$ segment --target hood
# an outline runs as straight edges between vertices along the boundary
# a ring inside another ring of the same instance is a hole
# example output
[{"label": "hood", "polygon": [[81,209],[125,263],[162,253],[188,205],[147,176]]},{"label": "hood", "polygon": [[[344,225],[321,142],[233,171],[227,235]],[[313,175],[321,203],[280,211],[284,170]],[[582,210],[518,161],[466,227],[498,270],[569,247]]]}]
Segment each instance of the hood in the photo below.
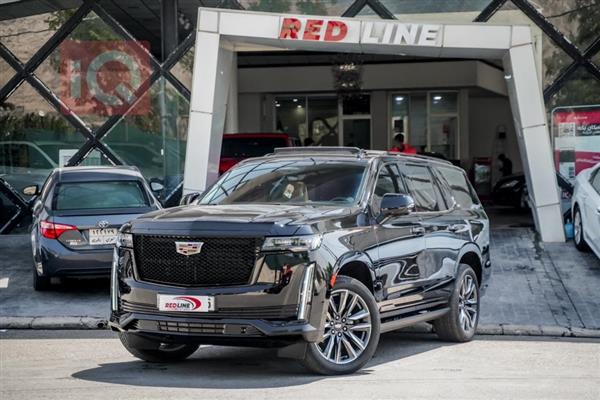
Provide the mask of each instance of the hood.
[{"label": "hood", "polygon": [[132,231],[139,232],[157,230],[174,230],[211,231],[237,231],[241,234],[259,231],[265,234],[282,235],[298,234],[302,227],[331,219],[347,217],[357,212],[357,208],[333,206],[323,207],[291,205],[237,204],[235,205],[191,205],[172,208],[149,213],[132,222]]}]

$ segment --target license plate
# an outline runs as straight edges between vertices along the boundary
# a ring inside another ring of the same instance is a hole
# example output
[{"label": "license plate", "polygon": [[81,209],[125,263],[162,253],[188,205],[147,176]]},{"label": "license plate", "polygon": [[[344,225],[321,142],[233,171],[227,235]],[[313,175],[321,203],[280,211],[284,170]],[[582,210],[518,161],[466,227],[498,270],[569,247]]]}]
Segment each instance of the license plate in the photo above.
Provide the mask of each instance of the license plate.
[{"label": "license plate", "polygon": [[179,295],[162,295],[158,294],[158,307],[160,311],[191,312],[205,312],[214,311],[214,296],[201,296]]},{"label": "license plate", "polygon": [[115,244],[117,239],[117,235],[118,233],[116,228],[109,228],[103,229],[95,228],[89,230],[89,245],[108,245]]}]

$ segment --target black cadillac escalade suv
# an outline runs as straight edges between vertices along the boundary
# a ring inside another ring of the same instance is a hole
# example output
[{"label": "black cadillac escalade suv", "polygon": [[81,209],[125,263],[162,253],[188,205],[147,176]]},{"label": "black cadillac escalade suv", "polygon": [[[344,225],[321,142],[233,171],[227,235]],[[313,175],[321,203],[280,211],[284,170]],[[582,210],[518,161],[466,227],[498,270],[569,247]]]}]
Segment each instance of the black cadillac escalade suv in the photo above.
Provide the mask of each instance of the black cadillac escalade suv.
[{"label": "black cadillac escalade suv", "polygon": [[110,326],[117,331],[124,346],[135,356],[151,362],[177,361],[190,355],[202,344],[278,347],[280,356],[300,359],[310,370],[324,374],[351,373],[361,368],[375,352],[380,334],[423,321],[432,322],[438,335],[445,340],[463,342],[472,339],[478,323],[481,290],[490,274],[488,219],[463,171],[447,162],[430,158],[346,148],[284,148],[264,157],[245,160],[222,176],[210,189],[190,204],[147,214],[121,227],[112,270]]}]

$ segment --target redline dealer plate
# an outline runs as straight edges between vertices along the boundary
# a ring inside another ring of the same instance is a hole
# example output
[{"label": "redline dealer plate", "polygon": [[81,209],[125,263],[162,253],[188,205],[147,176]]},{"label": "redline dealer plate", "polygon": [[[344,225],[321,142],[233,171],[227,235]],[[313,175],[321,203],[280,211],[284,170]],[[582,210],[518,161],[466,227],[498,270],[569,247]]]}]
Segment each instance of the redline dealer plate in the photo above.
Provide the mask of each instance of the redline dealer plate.
[{"label": "redline dealer plate", "polygon": [[166,295],[158,294],[158,305],[159,311],[186,312],[207,312],[214,311],[214,297],[212,296],[173,295]]}]

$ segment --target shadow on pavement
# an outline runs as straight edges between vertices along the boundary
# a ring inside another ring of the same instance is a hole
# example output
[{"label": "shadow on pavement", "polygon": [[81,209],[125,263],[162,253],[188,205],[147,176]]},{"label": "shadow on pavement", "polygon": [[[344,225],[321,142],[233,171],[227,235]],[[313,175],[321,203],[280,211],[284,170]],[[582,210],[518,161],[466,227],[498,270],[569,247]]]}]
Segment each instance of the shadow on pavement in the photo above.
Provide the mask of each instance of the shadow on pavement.
[{"label": "shadow on pavement", "polygon": [[[273,388],[302,385],[324,379],[324,376],[314,375],[306,370],[296,361],[277,357],[274,349],[254,349],[209,346],[203,347],[185,362],[166,364],[153,364],[141,361],[132,361],[101,364],[96,368],[84,370],[73,374],[72,378],[96,382],[152,387],[201,388],[210,389],[252,389]],[[373,366],[398,360],[453,344],[441,342],[430,335],[425,336],[433,339],[422,342],[424,335],[401,335],[390,333],[382,336],[374,357],[358,374],[371,374]],[[410,346],[403,345],[408,341]]]}]

